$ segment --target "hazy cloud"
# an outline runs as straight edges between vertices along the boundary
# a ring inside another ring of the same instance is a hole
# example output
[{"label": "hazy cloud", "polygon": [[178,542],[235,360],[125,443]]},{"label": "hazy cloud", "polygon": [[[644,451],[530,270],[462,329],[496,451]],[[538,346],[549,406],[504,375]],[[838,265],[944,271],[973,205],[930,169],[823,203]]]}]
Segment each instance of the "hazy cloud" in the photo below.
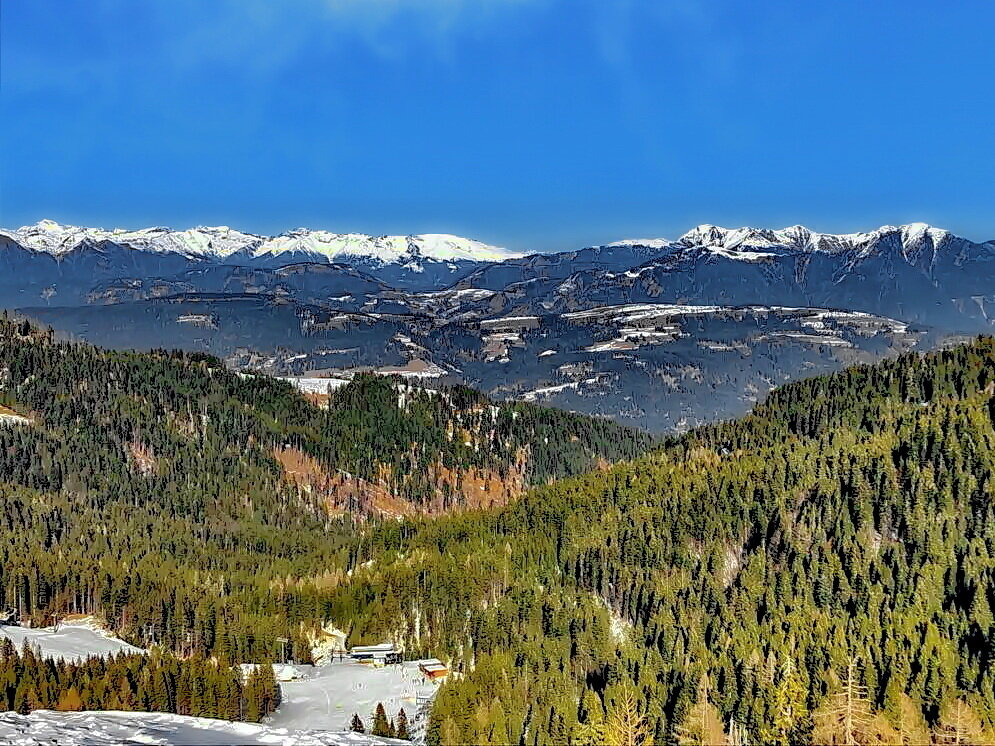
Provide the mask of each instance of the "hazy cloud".
[{"label": "hazy cloud", "polygon": [[232,61],[259,70],[281,68],[309,45],[329,46],[343,40],[358,40],[383,57],[399,57],[411,52],[447,55],[452,40],[460,35],[485,33],[492,23],[502,21],[517,10],[547,4],[550,0],[279,0],[175,0],[169,3],[156,3],[156,22],[169,31],[169,52],[176,63],[187,66],[203,60]]}]

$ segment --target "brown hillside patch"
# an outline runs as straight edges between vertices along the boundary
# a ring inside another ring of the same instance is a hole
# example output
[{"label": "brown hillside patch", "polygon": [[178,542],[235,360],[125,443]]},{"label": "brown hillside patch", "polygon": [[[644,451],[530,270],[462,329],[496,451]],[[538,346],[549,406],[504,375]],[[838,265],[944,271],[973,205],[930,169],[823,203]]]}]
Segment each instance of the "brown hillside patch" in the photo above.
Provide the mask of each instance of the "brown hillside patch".
[{"label": "brown hillside patch", "polygon": [[437,513],[460,508],[473,509],[503,506],[522,495],[527,489],[525,470],[527,459],[526,453],[523,449],[505,474],[493,468],[488,469],[472,467],[464,470],[451,469],[438,462],[430,467],[429,474],[432,484],[436,486],[436,494],[427,508],[429,513]]},{"label": "brown hillside patch", "polygon": [[309,494],[313,494],[321,499],[329,513],[335,514],[347,511],[358,514],[376,514],[395,517],[415,514],[417,510],[408,502],[397,497],[386,487],[341,471],[330,473],[313,457],[296,448],[285,447],[274,449],[273,456],[282,467],[287,480]]},{"label": "brown hillside patch", "polygon": [[286,478],[293,483],[303,488],[313,488],[322,484],[327,480],[327,476],[317,460],[296,448],[290,447],[274,448],[273,456],[283,468]]},{"label": "brown hillside patch", "polygon": [[6,406],[0,404],[0,420],[18,424],[33,424],[35,420],[31,417],[25,416]]},{"label": "brown hillside patch", "polygon": [[304,398],[314,405],[323,409],[327,409],[330,400],[330,396],[328,393],[308,392],[303,392],[302,394]]},{"label": "brown hillside patch", "polygon": [[433,492],[424,502],[415,503],[403,497],[407,478],[399,478],[384,464],[370,480],[340,470],[330,471],[313,457],[293,446],[273,449],[273,456],[281,466],[286,480],[303,491],[320,499],[330,514],[349,512],[360,515],[376,515],[398,517],[419,514],[436,514],[463,509],[478,509],[505,505],[522,495],[528,487],[525,476],[528,458],[526,449],[521,451],[513,464],[504,472],[491,468],[452,469],[438,462],[428,467],[427,480]]},{"label": "brown hillside patch", "polygon": [[133,442],[128,445],[128,451],[133,464],[139,473],[144,476],[150,476],[156,473],[158,469],[158,461],[150,449],[146,446],[137,442]]}]

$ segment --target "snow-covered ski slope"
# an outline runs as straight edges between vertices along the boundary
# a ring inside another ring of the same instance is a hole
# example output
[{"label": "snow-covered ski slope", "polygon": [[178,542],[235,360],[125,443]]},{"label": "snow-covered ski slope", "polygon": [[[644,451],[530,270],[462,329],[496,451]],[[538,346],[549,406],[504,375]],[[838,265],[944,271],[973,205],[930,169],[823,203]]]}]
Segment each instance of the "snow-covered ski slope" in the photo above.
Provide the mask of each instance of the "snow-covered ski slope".
[{"label": "snow-covered ski slope", "polygon": [[[413,735],[423,737],[429,706],[439,686],[422,678],[416,661],[394,666],[376,667],[348,660],[327,662],[319,666],[281,666],[277,676],[281,679],[282,703],[265,725],[260,725],[148,712],[92,712],[70,713],[38,711],[25,716],[10,712],[0,713],[0,745],[34,746],[38,744],[68,744],[84,746],[125,743],[165,744],[279,744],[285,746],[409,743],[355,734],[348,731],[353,714],[358,714],[369,729],[377,703],[382,703],[392,720],[403,707]],[[61,624],[58,629],[0,626],[0,637],[10,638],[19,649],[26,641],[44,656],[55,659],[76,660],[125,652],[146,652],[113,636],[90,617]]]},{"label": "snow-covered ski slope", "polygon": [[358,714],[369,729],[377,703],[383,703],[389,718],[396,718],[398,711],[403,708],[410,722],[414,727],[421,707],[433,698],[439,685],[424,680],[419,671],[417,661],[377,668],[370,665],[348,661],[327,663],[317,666],[296,666],[304,676],[297,680],[281,682],[282,701],[279,707],[267,721],[272,725],[290,728],[311,728],[341,731],[349,727],[353,714]]},{"label": "snow-covered ski slope", "polygon": [[389,744],[410,746],[409,742],[358,734],[299,730],[161,713],[102,711],[69,713],[38,710],[26,716],[11,712],[0,712],[0,744],[15,746],[38,746],[56,744],[60,746],[106,746],[121,744],[166,744],[182,746],[307,746],[381,746]]}]

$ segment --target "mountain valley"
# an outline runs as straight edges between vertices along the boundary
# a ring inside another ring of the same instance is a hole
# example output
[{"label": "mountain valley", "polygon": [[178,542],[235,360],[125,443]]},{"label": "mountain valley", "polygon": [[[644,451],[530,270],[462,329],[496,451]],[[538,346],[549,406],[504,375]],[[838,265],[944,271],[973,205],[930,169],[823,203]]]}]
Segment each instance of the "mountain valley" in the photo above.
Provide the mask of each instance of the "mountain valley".
[{"label": "mountain valley", "polygon": [[[995,347],[990,337],[928,355],[916,353],[780,386],[744,418],[657,441],[609,422],[523,404],[497,404],[468,389],[425,389],[400,377],[358,376],[314,402],[285,381],[231,370],[203,353],[124,353],[63,342],[23,321],[1,321],[2,406],[20,419],[0,424],[0,477],[4,498],[0,526],[0,603],[25,624],[68,614],[98,618],[128,643],[150,651],[56,667],[29,650],[0,645],[0,680],[7,710],[0,732],[66,734],[87,721],[112,734],[114,717],[137,732],[206,733],[197,715],[256,721],[280,706],[280,688],[267,673],[239,679],[238,664],[274,662],[284,655],[309,663],[319,630],[336,627],[355,645],[391,640],[410,658],[439,657],[454,674],[437,692],[423,738],[432,746],[465,744],[738,743],[827,743],[849,735],[855,743],[984,743],[995,726],[995,668],[987,654],[994,629],[992,487],[995,483]],[[307,469],[313,464],[375,481],[412,509],[400,511],[359,490],[337,504]],[[452,489],[454,474],[479,487],[475,468],[522,474],[533,487],[481,505]],[[65,710],[156,710],[177,716],[51,713]],[[214,722],[209,728],[267,738],[280,732]],[[332,734],[293,734],[287,743],[336,742]]]}]

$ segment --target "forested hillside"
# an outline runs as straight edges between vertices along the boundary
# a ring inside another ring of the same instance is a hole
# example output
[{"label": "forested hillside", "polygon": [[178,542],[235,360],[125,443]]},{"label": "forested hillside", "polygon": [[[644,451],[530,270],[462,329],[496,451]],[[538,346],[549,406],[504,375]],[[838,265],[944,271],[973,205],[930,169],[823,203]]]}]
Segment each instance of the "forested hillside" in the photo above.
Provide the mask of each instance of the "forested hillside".
[{"label": "forested hillside", "polygon": [[[969,346],[802,382],[779,390],[751,417],[690,434],[635,462],[533,491],[517,504],[472,520],[463,516],[378,534],[383,545],[367,547],[377,566],[353,579],[354,596],[397,604],[399,616],[409,598],[435,612],[434,641],[449,650],[466,676],[447,685],[436,704],[431,738],[434,743],[620,743],[635,733],[646,742],[861,743],[990,742],[995,708],[992,662],[995,530],[993,495],[995,346],[989,338]],[[462,609],[471,619],[446,625]],[[385,562],[385,550],[396,550],[395,563]]]},{"label": "forested hillside", "polygon": [[433,390],[409,385],[396,378],[365,374],[330,394],[327,415],[319,419],[317,429],[302,431],[292,425],[288,439],[326,464],[380,486],[418,507],[431,507],[437,511],[464,504],[483,508],[519,496],[528,485],[545,483],[565,476],[579,474],[605,464],[638,456],[654,442],[649,435],[613,422],[520,402],[495,403],[474,389],[456,386]]},{"label": "forested hillside", "polygon": [[61,343],[25,322],[0,320],[0,463],[0,606],[41,623],[52,613],[98,613],[116,629],[140,643],[158,642],[182,653],[222,654],[228,660],[265,660],[274,654],[278,635],[293,638],[298,658],[307,658],[305,632],[329,617],[329,593],[350,570],[359,541],[351,507],[360,515],[423,510],[480,503],[462,499],[464,484],[513,483],[520,492],[527,483],[578,472],[646,448],[648,436],[610,423],[526,405],[495,405],[469,390],[453,389],[429,394],[397,381],[365,377],[337,392],[326,411],[311,404],[284,381],[232,373],[213,358],[179,353],[135,354],[103,351],[87,345]]},{"label": "forested hillside", "polygon": [[[993,659],[995,584],[995,343],[990,339],[923,357],[912,355],[782,387],[747,418],[691,432],[638,459],[538,487],[505,506],[361,521],[331,511],[322,493],[290,482],[278,455],[294,448],[320,464],[374,477],[387,463],[396,485],[417,485],[427,462],[478,467],[503,463],[477,448],[450,449],[446,412],[472,412],[478,424],[493,410],[469,393],[420,394],[373,379],[360,380],[320,412],[277,381],[231,375],[210,359],[120,354],[52,342],[45,334],[7,322],[3,338],[3,405],[23,420],[0,425],[0,466],[5,479],[0,567],[5,602],[41,619],[51,610],[99,612],[134,642],[148,643],[140,629],[181,654],[200,651],[233,661],[270,659],[278,634],[293,638],[296,657],[307,657],[306,631],[327,620],[349,631],[352,644],[389,638],[405,643],[410,654],[442,656],[459,673],[439,692],[429,733],[432,744],[769,743],[982,743],[995,731]],[[528,423],[542,442],[561,416],[533,409],[507,419]],[[392,432],[418,433],[425,446],[414,456],[381,439]],[[386,418],[398,400],[422,425],[400,425]],[[532,469],[535,482],[597,461],[572,465]],[[580,424],[573,437],[600,433],[601,424]],[[606,457],[639,447],[616,439]],[[349,433],[370,449],[348,449]]]}]

